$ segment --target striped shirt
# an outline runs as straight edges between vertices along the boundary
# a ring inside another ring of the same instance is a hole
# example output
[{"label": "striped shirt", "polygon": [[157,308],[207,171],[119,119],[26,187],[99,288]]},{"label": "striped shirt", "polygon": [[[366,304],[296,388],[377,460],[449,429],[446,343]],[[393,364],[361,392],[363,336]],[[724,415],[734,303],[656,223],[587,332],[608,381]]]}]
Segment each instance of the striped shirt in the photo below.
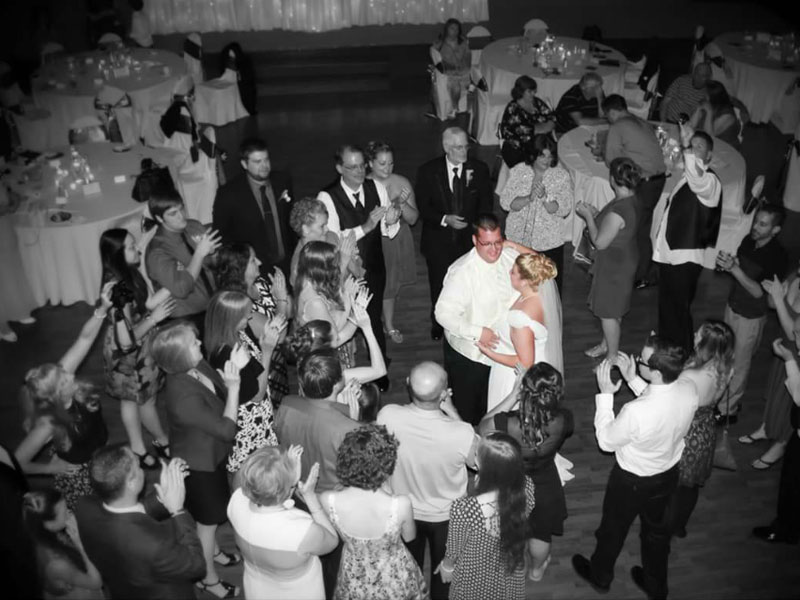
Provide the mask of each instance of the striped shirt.
[{"label": "striped shirt", "polygon": [[698,89],[693,86],[692,81],[692,76],[689,74],[684,74],[675,79],[669,87],[662,102],[661,120],[676,123],[681,112],[691,116],[697,107],[702,103],[705,98],[705,88]]}]

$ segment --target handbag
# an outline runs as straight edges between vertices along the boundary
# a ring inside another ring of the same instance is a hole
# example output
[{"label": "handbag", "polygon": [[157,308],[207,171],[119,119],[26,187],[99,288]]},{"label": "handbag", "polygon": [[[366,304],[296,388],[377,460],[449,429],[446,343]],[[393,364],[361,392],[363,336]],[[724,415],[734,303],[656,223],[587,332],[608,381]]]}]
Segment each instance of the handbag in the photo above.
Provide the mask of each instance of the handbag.
[{"label": "handbag", "polygon": [[573,255],[573,259],[577,265],[587,271],[593,265],[597,250],[590,238],[588,228],[584,228],[581,237]]},{"label": "handbag", "polygon": [[[717,436],[717,442],[714,450],[713,463],[714,468],[731,471],[736,471],[738,467],[732,450],[728,434],[729,422],[726,416],[725,425],[721,434]],[[729,409],[729,402],[730,390],[728,386],[726,390],[726,415]]]},{"label": "handbag", "polygon": [[170,173],[168,167],[159,165],[149,158],[144,158],[141,162],[141,172],[136,178],[131,194],[134,200],[141,203],[146,203],[153,194],[158,193],[167,194],[178,193]]}]

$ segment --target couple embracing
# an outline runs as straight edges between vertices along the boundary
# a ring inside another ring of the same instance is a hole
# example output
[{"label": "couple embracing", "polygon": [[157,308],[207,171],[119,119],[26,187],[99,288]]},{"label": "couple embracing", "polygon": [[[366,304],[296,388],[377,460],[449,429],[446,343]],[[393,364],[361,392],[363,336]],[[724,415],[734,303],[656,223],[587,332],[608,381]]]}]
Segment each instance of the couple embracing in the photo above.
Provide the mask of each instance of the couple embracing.
[{"label": "couple embracing", "polygon": [[497,405],[512,391],[516,378],[515,367],[518,363],[527,368],[537,362],[547,362],[563,373],[561,305],[554,279],[557,273],[555,265],[548,257],[504,239],[498,220],[492,213],[479,214],[473,226],[473,249],[456,260],[448,270],[435,309],[435,319],[445,330],[444,363],[453,392],[453,401],[462,419],[477,426],[485,413]]}]

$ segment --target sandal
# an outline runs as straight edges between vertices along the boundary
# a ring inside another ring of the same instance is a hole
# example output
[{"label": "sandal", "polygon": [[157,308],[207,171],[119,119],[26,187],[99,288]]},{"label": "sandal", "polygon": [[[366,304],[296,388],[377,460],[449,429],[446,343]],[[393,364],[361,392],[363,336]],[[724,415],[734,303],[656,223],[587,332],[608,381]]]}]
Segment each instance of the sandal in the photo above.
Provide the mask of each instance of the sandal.
[{"label": "sandal", "polygon": [[536,569],[531,569],[528,575],[528,577],[531,581],[538,582],[542,580],[546,570],[549,564],[551,559],[551,555],[548,556],[543,563],[539,570],[538,576],[534,575]]},{"label": "sandal", "polygon": [[758,458],[754,460],[751,464],[751,468],[758,470],[768,470],[781,460],[782,457],[772,461],[767,461],[762,458]]},{"label": "sandal", "polygon": [[159,463],[158,459],[151,454],[146,452],[144,454],[140,454],[133,452],[138,457],[140,468],[147,470],[153,470],[159,467]]},{"label": "sandal", "polygon": [[[239,595],[239,591],[238,587],[222,580],[218,579],[215,583],[207,583],[200,581],[196,582],[196,587],[201,590],[222,599],[227,598],[233,598]],[[225,591],[225,595],[219,595],[210,589],[220,585]]]},{"label": "sandal", "polygon": [[386,331],[386,333],[391,339],[395,343],[400,345],[403,341],[403,336],[399,329],[391,329]]},{"label": "sandal", "polygon": [[738,442],[742,444],[749,445],[753,444],[757,442],[766,440],[766,437],[755,437],[751,434],[747,434],[739,437]]},{"label": "sandal", "polygon": [[608,351],[606,344],[602,342],[584,351],[584,355],[590,358],[599,358],[605,355]]},{"label": "sandal", "polygon": [[[227,567],[237,565],[243,560],[240,555],[225,552],[221,550],[214,554],[214,562],[222,566]],[[218,560],[221,558],[222,560]]]},{"label": "sandal", "polygon": [[171,458],[170,448],[169,444],[161,444],[156,440],[152,440],[151,444],[154,449],[159,457],[168,460]]}]

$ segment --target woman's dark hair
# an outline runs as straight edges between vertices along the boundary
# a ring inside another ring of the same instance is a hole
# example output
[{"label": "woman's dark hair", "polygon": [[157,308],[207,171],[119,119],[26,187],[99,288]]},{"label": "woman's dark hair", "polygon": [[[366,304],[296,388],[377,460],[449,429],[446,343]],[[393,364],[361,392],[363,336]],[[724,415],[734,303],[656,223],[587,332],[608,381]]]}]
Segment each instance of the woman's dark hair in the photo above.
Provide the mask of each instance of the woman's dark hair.
[{"label": "woman's dark hair", "polygon": [[728,108],[732,109],[733,105],[729,95],[723,84],[715,80],[710,80],[707,84],[706,88],[708,97],[708,100],[714,114],[717,115],[720,109]]},{"label": "woman's dark hair", "polygon": [[551,154],[550,168],[554,167],[558,164],[557,145],[550,135],[544,134],[537,134],[526,147],[526,152],[525,163],[532,166],[535,161],[545,150],[549,150]]},{"label": "woman's dark hair", "polygon": [[537,91],[538,85],[536,81],[531,76],[523,75],[517,78],[511,91],[511,98],[515,101],[523,97],[524,93],[529,90]]},{"label": "woman's dark hair", "polygon": [[507,573],[511,574],[523,565],[527,538],[527,513],[524,468],[520,444],[510,435],[500,432],[492,432],[483,437],[477,447],[477,461],[480,469],[474,492],[475,496],[488,492],[496,491],[498,495],[498,510],[501,554]]},{"label": "woman's dark hair", "polygon": [[375,383],[362,384],[361,390],[361,394],[359,398],[360,412],[359,421],[366,423],[374,423],[381,408],[381,393],[378,387]]},{"label": "woman's dark hair", "polygon": [[239,340],[238,333],[238,324],[251,313],[253,304],[249,296],[243,292],[231,290],[223,290],[218,292],[210,299],[205,318],[205,329],[203,342],[207,355],[211,356],[224,347],[233,348]]},{"label": "woman's dark hair", "polygon": [[635,190],[639,185],[642,179],[641,169],[631,159],[624,157],[620,157],[612,160],[609,166],[610,176],[615,182],[619,186],[625,187],[631,190]]},{"label": "woman's dark hair", "polygon": [[389,153],[394,154],[393,148],[388,143],[381,141],[370,141],[365,148],[366,155],[365,157],[367,161],[374,161],[378,155],[382,153]]},{"label": "woman's dark hair", "polygon": [[99,242],[99,246],[102,268],[102,284],[114,280],[118,282],[114,289],[121,286],[131,293],[136,304],[137,313],[143,311],[148,295],[147,285],[143,277],[137,268],[128,264],[125,258],[125,241],[130,234],[125,228],[113,228],[102,233]]},{"label": "woman's dark hair", "polygon": [[522,381],[522,386],[518,395],[520,416],[520,424],[523,445],[527,448],[536,448],[542,444],[547,437],[547,428],[563,399],[564,394],[563,377],[559,371],[545,361],[535,364],[527,370]]},{"label": "woman's dark hair", "polygon": [[458,42],[461,43],[466,39],[463,33],[463,29],[462,25],[460,21],[454,18],[449,18],[444,24],[442,31],[439,36],[439,41],[444,41],[447,37],[447,31],[451,25],[456,25],[458,28]]},{"label": "woman's dark hair", "polygon": [[[54,489],[49,489],[42,491],[35,491],[26,493],[23,498],[23,518],[28,531],[37,546],[53,556],[65,559],[79,569],[86,572],[86,565],[80,552],[76,547],[64,543],[57,533],[46,528],[45,523],[54,520],[56,516],[56,505],[65,500],[60,492]],[[45,565],[40,565],[40,569],[44,569]]]},{"label": "woman's dark hair", "polygon": [[245,280],[245,272],[253,251],[249,244],[236,242],[222,245],[217,251],[212,266],[215,281],[219,290],[233,290],[246,292],[248,286]]},{"label": "woman's dark hair", "polygon": [[683,348],[676,344],[664,338],[654,334],[650,334],[644,346],[654,349],[647,362],[647,366],[651,369],[659,371],[663,378],[664,383],[671,383],[677,379],[683,370],[686,359],[686,354]]},{"label": "woman's dark hair", "polygon": [[296,290],[302,290],[306,280],[310,283],[313,289],[323,297],[338,306],[342,305],[340,290],[341,273],[340,266],[340,256],[336,247],[326,242],[318,241],[312,241],[305,245],[300,252],[295,286]]},{"label": "woman's dark hair", "polygon": [[396,437],[387,430],[385,426],[370,424],[360,427],[347,433],[338,448],[336,464],[336,473],[342,485],[373,491],[378,490],[394,471],[397,459],[397,450],[399,443]]},{"label": "woman's dark hair", "polygon": [[293,334],[289,335],[285,340],[283,346],[284,353],[290,361],[297,364],[301,363],[306,356],[313,352],[321,350],[331,349],[334,337],[333,327],[329,321],[317,319],[310,321],[296,329]]},{"label": "woman's dark hair", "polygon": [[708,320],[699,327],[699,339],[695,345],[694,350],[686,364],[686,368],[701,368],[708,364],[712,364],[716,372],[718,384],[728,382],[733,366],[735,339],[735,334],[729,325],[720,320]]}]

